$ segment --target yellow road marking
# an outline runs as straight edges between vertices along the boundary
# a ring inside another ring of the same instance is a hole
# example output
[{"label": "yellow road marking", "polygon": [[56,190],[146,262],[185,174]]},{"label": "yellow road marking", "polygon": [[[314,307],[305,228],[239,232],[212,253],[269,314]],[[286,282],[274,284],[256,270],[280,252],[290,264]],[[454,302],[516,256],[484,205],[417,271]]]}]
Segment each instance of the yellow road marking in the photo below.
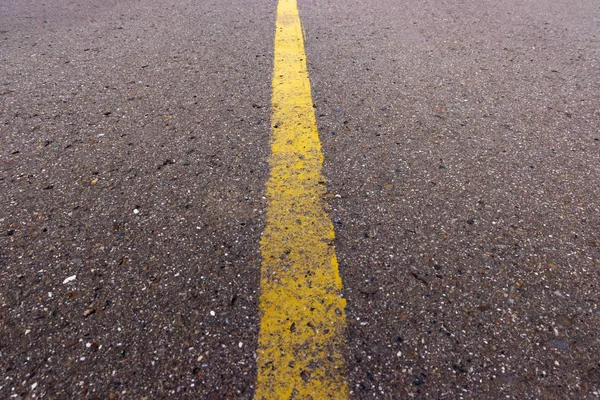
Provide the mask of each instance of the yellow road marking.
[{"label": "yellow road marking", "polygon": [[279,0],[276,25],[272,107],[272,154],[270,159],[271,175],[267,185],[268,204],[265,230],[261,242],[262,257],[260,309],[261,319],[258,349],[258,372],[255,399],[348,399],[348,390],[343,355],[345,327],[345,300],[341,296],[342,285],[333,244],[334,234],[332,223],[324,208],[325,182],[321,172],[323,157],[316,124],[306,64],[302,31],[296,0]]}]

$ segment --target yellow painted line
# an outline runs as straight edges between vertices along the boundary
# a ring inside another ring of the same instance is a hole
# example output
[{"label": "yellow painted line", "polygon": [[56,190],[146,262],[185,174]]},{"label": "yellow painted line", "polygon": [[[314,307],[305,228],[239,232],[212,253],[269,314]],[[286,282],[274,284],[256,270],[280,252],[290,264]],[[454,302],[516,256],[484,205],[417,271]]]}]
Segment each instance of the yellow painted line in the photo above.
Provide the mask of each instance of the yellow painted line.
[{"label": "yellow painted line", "polygon": [[275,35],[272,110],[272,154],[270,159],[271,173],[267,186],[268,205],[265,230],[261,240],[262,256],[260,310],[261,320],[258,349],[258,370],[255,399],[314,399],[348,399],[348,390],[343,353],[345,342],[345,300],[341,296],[342,287],[334,246],[334,230],[330,219],[325,210],[325,181],[321,173],[323,157],[317,129],[307,69],[301,25],[296,0],[279,0]]}]

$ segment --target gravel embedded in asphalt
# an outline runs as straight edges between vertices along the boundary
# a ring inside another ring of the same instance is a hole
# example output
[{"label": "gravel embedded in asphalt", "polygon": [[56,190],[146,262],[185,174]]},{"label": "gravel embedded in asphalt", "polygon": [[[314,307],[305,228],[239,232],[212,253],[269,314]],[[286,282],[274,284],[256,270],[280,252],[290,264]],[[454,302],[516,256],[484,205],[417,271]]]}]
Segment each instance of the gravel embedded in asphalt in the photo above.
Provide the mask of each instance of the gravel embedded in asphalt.
[{"label": "gravel embedded in asphalt", "polygon": [[329,191],[341,197],[331,201],[340,271],[346,290],[349,324],[347,357],[354,398],[556,398],[595,398],[600,382],[599,300],[600,286],[600,179],[599,41],[597,20],[600,10],[596,3],[583,1],[576,6],[562,2],[536,1],[465,2],[453,1],[412,3],[347,1],[322,3],[309,1],[301,8],[315,102],[325,154]]},{"label": "gravel embedded in asphalt", "polygon": [[[593,0],[562,1],[539,0],[380,2],[306,0],[299,3],[316,115],[323,147],[330,211],[337,237],[335,244],[347,302],[346,360],[352,399],[441,398],[597,398],[600,387],[600,212],[599,5]],[[57,0],[0,3],[0,398],[251,398],[254,391],[260,269],[259,239],[264,227],[265,189],[268,172],[275,2],[109,1],[86,3]]]}]

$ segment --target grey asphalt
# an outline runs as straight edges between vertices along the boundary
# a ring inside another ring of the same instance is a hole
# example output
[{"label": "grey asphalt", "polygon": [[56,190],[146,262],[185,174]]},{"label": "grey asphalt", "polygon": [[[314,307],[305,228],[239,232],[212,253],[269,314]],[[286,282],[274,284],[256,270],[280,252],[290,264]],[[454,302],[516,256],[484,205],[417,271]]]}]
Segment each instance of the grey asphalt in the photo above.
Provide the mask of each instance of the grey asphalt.
[{"label": "grey asphalt", "polygon": [[[597,399],[600,386],[600,4],[594,0],[403,1],[301,0],[299,4],[317,119],[323,147],[330,211],[337,237],[335,244],[347,302],[347,365],[352,399]],[[0,398],[152,399],[157,398],[251,399],[254,389],[260,267],[259,239],[264,226],[264,188],[268,176],[270,93],[276,1],[257,0],[236,2],[131,0],[92,2],[61,0],[6,1],[0,2]]]}]

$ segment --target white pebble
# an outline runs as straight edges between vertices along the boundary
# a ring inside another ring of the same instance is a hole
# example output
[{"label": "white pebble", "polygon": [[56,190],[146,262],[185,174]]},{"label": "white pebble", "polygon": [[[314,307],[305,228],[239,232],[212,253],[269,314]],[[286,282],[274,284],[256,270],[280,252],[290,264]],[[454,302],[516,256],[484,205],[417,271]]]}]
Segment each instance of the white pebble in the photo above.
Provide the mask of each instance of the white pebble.
[{"label": "white pebble", "polygon": [[215,316],[216,315],[215,311],[211,310],[210,313],[211,316]]},{"label": "white pebble", "polygon": [[239,342],[238,344],[239,348],[242,348],[243,346],[243,342]]},{"label": "white pebble", "polygon": [[73,276],[70,276],[64,279],[63,284],[65,284],[75,280],[76,279],[76,275],[71,275]]},{"label": "white pebble", "polygon": [[134,215],[135,214],[139,214],[140,210],[136,208],[136,209],[133,210]]}]

